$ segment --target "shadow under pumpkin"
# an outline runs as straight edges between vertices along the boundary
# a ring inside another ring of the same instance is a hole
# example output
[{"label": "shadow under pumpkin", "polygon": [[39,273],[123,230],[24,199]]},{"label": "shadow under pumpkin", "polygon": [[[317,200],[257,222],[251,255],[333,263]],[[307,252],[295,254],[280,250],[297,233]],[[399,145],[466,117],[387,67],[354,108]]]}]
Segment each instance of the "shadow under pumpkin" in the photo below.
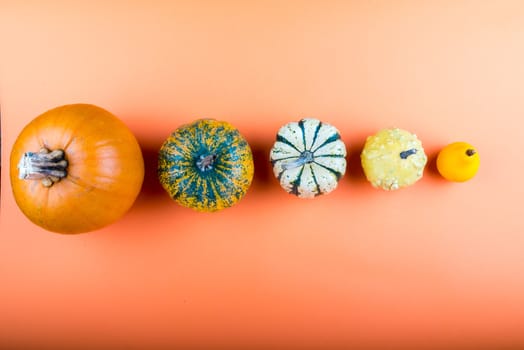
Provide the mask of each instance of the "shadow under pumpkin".
[{"label": "shadow under pumpkin", "polygon": [[270,191],[281,191],[280,186],[277,179],[274,176],[272,166],[269,159],[270,152],[274,142],[270,141],[254,140],[256,141],[248,141],[253,155],[254,166],[255,168],[254,176],[250,191],[257,192],[263,192],[266,194]]},{"label": "shadow under pumpkin", "polygon": [[353,144],[347,147],[348,156],[346,158],[347,163],[346,168],[346,172],[345,177],[351,182],[359,185],[360,186],[365,186],[368,182],[361,164],[361,160],[360,155],[362,151],[364,146],[365,140],[357,144]]},{"label": "shadow under pumpkin", "polygon": [[146,207],[151,208],[152,206],[156,208],[171,200],[169,196],[163,188],[158,179],[157,171],[158,161],[158,153],[162,145],[162,141],[153,141],[142,139],[138,137],[138,141],[142,150],[142,156],[143,154],[145,172],[144,173],[144,179],[140,193],[134,205],[135,208],[142,209]]}]

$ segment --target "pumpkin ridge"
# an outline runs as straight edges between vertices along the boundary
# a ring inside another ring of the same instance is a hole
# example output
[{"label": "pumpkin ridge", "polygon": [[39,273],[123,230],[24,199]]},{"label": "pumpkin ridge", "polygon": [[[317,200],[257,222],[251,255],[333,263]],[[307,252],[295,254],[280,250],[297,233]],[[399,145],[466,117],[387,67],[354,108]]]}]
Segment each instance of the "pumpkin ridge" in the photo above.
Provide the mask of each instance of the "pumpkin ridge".
[{"label": "pumpkin ridge", "polygon": [[342,177],[342,173],[339,172],[322,164],[315,161],[312,162],[319,166],[327,170],[332,173],[332,174],[336,176],[337,180],[338,180]]},{"label": "pumpkin ridge", "polygon": [[204,184],[203,186],[204,181],[202,177],[200,176],[195,176],[195,179],[193,189],[194,197],[196,202],[200,204],[206,204],[205,201],[205,197],[203,194]]},{"label": "pumpkin ridge", "polygon": [[193,173],[189,176],[184,176],[178,179],[179,180],[174,182],[178,185],[182,180],[184,185],[183,189],[178,190],[177,187],[179,186],[176,186],[173,190],[175,194],[179,197],[183,194],[187,192],[192,192],[191,188],[196,181],[197,175]]},{"label": "pumpkin ridge", "polygon": [[101,192],[113,195],[114,196],[122,197],[126,197],[129,195],[121,193],[108,190],[96,185],[87,182],[83,183],[78,181],[77,180],[81,179],[75,176],[69,176],[63,179],[63,181],[68,181],[72,183],[82,189],[87,190],[84,192],[88,193],[94,191]]},{"label": "pumpkin ridge", "polygon": [[44,192],[44,194],[41,209],[43,212],[43,213],[42,217],[46,217],[48,215],[47,211],[48,211],[49,198],[50,194],[50,189],[48,186]]},{"label": "pumpkin ridge", "polygon": [[288,157],[276,159],[270,159],[270,161],[272,164],[273,165],[280,161],[284,160],[288,160],[294,158],[299,158],[299,156],[290,156]]},{"label": "pumpkin ridge", "polygon": [[[224,199],[226,198],[230,198],[223,195],[222,194],[222,193],[217,187],[218,184],[214,182],[210,182],[211,186],[212,189],[215,195],[216,200],[215,203],[216,210],[218,210],[229,206],[232,204],[230,200]],[[235,196],[235,200],[239,199],[237,198],[239,197]]]},{"label": "pumpkin ridge", "polygon": [[[45,228],[45,219],[48,215],[49,191],[50,188],[46,187],[48,188],[43,188],[42,195],[40,196],[34,194],[32,190],[26,199],[31,201],[36,205],[32,208],[28,208],[22,207],[22,212],[27,215],[32,222],[40,226]],[[28,186],[41,186],[41,184],[33,182]],[[15,196],[15,200],[18,204],[19,199]],[[37,214],[36,215],[31,212],[36,210]]]},{"label": "pumpkin ridge", "polygon": [[191,126],[186,126],[188,127],[181,128],[173,132],[170,136],[167,142],[170,144],[172,143],[168,141],[177,141],[178,139],[182,139],[190,141],[190,142],[182,144],[175,143],[171,144],[176,148],[189,149],[194,152],[194,149],[199,143],[201,136],[198,132],[193,130]]},{"label": "pumpkin ridge", "polygon": [[230,179],[230,175],[228,175],[228,171],[236,175],[242,173],[242,168],[240,167],[228,166],[221,164],[215,168],[214,171],[213,175],[216,177],[220,177],[222,179],[222,183],[232,184],[232,180]]},{"label": "pumpkin ridge", "polygon": [[277,134],[277,142],[281,142],[290,146],[298,152],[299,154],[302,153],[297,147],[286,138],[283,136],[279,134],[278,136]]},{"label": "pumpkin ridge", "polygon": [[234,154],[231,149],[233,146],[236,150],[240,146],[244,146],[245,140],[239,140],[240,134],[238,131],[228,131],[223,129],[216,132],[217,135],[211,135],[215,137],[223,138],[224,140],[218,144],[214,145],[215,151],[219,153],[223,153],[225,149]]},{"label": "pumpkin ridge", "polygon": [[305,165],[302,165],[298,174],[295,180],[290,183],[292,186],[290,193],[298,196],[299,194],[298,188],[299,188],[301,182],[302,174],[304,170]]},{"label": "pumpkin ridge", "polygon": [[64,130],[64,134],[62,136],[66,133],[69,132],[70,136],[69,134],[68,140],[64,143],[62,148],[66,154],[67,156],[67,151],[69,147],[73,142],[76,138],[76,136],[75,136],[82,127],[82,125],[80,122],[79,125],[74,129],[70,131]]},{"label": "pumpkin ridge", "polygon": [[68,139],[64,144],[62,148],[66,154],[67,157],[67,152],[69,148],[69,147],[73,142],[75,138],[74,133],[71,133],[71,135]]},{"label": "pumpkin ridge", "polygon": [[77,180],[82,180],[78,177],[69,175],[69,176],[64,179],[64,181],[68,181],[72,183],[80,188],[84,190],[88,190],[85,192],[90,192],[94,190],[105,192],[110,192],[106,190],[95,186],[86,182],[87,183],[82,183]]},{"label": "pumpkin ridge", "polygon": [[315,152],[326,145],[336,141],[340,139],[340,135],[339,133],[335,133],[335,134],[326,139],[324,142],[312,151],[313,153]]},{"label": "pumpkin ridge", "polygon": [[302,135],[302,140],[304,147],[304,151],[308,150],[307,149],[306,136],[304,124],[304,119],[303,119],[298,122],[298,125],[301,131]]},{"label": "pumpkin ridge", "polygon": [[272,159],[276,159],[288,157],[299,157],[301,153],[297,151],[297,150],[286,144],[278,141],[276,141],[270,153],[270,160]]},{"label": "pumpkin ridge", "polygon": [[324,154],[322,155],[315,155],[315,158],[345,158],[346,156],[347,155],[339,154]]},{"label": "pumpkin ridge", "polygon": [[311,150],[315,144],[316,141],[318,137],[319,132],[323,124],[320,120],[315,129],[313,138],[310,149]]},{"label": "pumpkin ridge", "polygon": [[[97,219],[95,218],[90,218],[86,213],[82,207],[79,207],[75,201],[69,201],[68,206],[69,207],[74,210],[72,211],[74,212],[81,213],[81,217],[83,221],[87,223],[89,227],[96,228],[100,227],[101,226],[95,223],[94,223],[93,219]],[[62,203],[64,201],[64,197],[61,191],[55,191],[57,197],[61,199],[60,200]]]},{"label": "pumpkin ridge", "polygon": [[308,164],[310,169],[311,175],[312,173],[312,178],[315,184],[316,188],[316,192],[315,196],[317,196],[321,194],[320,186],[319,185],[313,168],[311,164]]},{"label": "pumpkin ridge", "polygon": [[[74,124],[75,128],[71,128],[72,121],[67,116],[64,116],[64,113],[68,113],[68,109],[75,105],[65,105],[67,106],[58,107],[59,112],[60,113],[54,116],[55,120],[53,124],[60,125],[60,141],[68,133],[67,141],[65,141],[61,146],[67,156],[67,149],[72,142],[76,138],[75,136],[78,132],[80,130],[85,126],[83,122],[86,118],[83,116],[78,116]],[[67,125],[61,125],[62,122],[67,122]],[[47,149],[50,148],[45,145]],[[92,106],[90,105],[84,105],[87,106]]]},{"label": "pumpkin ridge", "polygon": [[28,134],[32,134],[36,140],[36,142],[40,147],[41,148],[50,148],[47,142],[47,138],[43,136],[44,132],[46,128],[45,125],[41,126],[40,123],[43,123],[44,118],[41,117],[43,116],[39,116],[32,120],[34,122],[27,125],[23,128],[22,133],[27,132]]},{"label": "pumpkin ridge", "polygon": [[208,179],[206,179],[205,182],[205,190],[206,196],[211,202],[216,203],[218,197],[216,192],[214,188],[213,187],[213,182]]},{"label": "pumpkin ridge", "polygon": [[219,169],[223,171],[238,171],[238,170],[243,168],[244,167],[242,162],[244,160],[242,156],[231,157],[227,156],[229,157],[224,157],[220,160],[215,168],[215,169]]},{"label": "pumpkin ridge", "polygon": [[216,206],[216,199],[212,190],[210,186],[210,183],[208,179],[201,178],[201,183],[201,198],[200,196],[201,201],[204,206]]},{"label": "pumpkin ridge", "polygon": [[[235,183],[228,177],[226,173],[221,170],[217,169],[215,171],[216,175],[219,175],[216,177],[219,177],[223,180],[218,180],[217,178],[217,184],[222,184],[228,187],[227,185],[231,185]],[[222,190],[221,193],[223,193]],[[229,193],[228,193],[226,194],[231,194]]]}]

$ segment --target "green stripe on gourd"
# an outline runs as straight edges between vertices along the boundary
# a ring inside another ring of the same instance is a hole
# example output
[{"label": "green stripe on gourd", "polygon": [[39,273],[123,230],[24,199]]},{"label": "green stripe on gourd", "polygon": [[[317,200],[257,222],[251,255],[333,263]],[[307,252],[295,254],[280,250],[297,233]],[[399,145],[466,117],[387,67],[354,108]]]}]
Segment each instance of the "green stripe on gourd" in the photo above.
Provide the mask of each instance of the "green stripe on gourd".
[{"label": "green stripe on gourd", "polygon": [[333,191],[337,186],[339,179],[345,174],[346,166],[346,148],[337,129],[333,126],[315,119],[303,119],[297,122],[291,122],[281,127],[277,134],[275,143],[270,153],[270,158],[275,176],[279,179],[281,186],[288,192],[302,198],[310,198]]}]

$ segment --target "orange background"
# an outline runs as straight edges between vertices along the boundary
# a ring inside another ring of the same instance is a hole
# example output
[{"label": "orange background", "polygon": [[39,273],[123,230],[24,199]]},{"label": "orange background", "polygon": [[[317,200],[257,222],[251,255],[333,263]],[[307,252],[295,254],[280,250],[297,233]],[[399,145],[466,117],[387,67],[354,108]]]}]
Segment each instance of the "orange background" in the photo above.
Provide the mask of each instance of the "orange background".
[{"label": "orange background", "polygon": [[[174,347],[350,347],[391,348],[524,346],[524,231],[523,214],[524,90],[524,3],[520,1],[272,1],[0,1],[0,98],[2,118],[2,185],[0,239],[0,348],[88,348],[152,349]],[[30,223],[15,205],[10,189],[7,166],[11,147],[20,130],[35,116],[55,106],[76,102],[94,103],[118,115],[136,135],[142,147],[147,168],[143,189],[132,209],[122,220],[100,231],[71,237],[49,233]],[[235,207],[211,215],[180,207],[161,190],[155,175],[157,149],[172,130],[199,117],[223,118],[237,126],[252,145],[257,171],[247,196]],[[272,175],[268,154],[280,125],[310,115],[337,126],[349,149],[348,172],[334,193],[311,200],[301,200],[285,193]],[[395,192],[376,191],[364,178],[358,157],[367,135],[389,125],[404,128],[420,136],[430,160],[423,179],[411,187]],[[435,154],[447,143],[462,140],[475,144],[482,158],[478,176],[464,185],[446,182],[435,173]]]}]

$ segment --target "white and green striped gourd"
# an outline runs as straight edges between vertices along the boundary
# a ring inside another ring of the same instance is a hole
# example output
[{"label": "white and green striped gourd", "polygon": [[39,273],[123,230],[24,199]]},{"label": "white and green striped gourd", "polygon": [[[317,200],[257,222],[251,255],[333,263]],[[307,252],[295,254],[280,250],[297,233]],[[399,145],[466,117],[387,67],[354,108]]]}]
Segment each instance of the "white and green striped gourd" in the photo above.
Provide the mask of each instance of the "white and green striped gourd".
[{"label": "white and green striped gourd", "polygon": [[337,186],[339,180],[346,172],[346,148],[344,143],[340,138],[339,131],[333,126],[316,119],[303,119],[297,122],[291,122],[281,127],[277,134],[276,141],[270,153],[270,160],[273,166],[274,175],[279,179],[281,186],[288,192],[302,198],[310,198],[333,191]]}]

